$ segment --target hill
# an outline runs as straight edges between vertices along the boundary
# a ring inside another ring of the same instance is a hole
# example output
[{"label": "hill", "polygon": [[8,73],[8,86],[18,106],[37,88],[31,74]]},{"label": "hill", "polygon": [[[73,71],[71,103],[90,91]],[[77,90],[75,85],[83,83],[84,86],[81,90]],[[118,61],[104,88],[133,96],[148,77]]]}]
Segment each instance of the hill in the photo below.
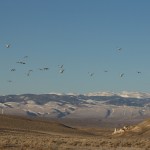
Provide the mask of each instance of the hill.
[{"label": "hill", "polygon": [[[115,150],[146,150],[150,149],[150,145],[148,135],[149,137],[149,120],[146,121],[134,126],[128,133],[127,136],[125,134],[121,136],[112,136],[113,129],[97,128],[74,128],[56,121],[51,120],[47,121],[39,119],[33,119],[24,117],[4,115],[0,115],[0,149],[5,150],[20,150],[20,149],[24,150],[28,149],[29,150],[39,149],[44,150],[50,149],[51,150],[67,150],[65,149],[74,150],[104,150],[108,149]],[[128,135],[134,132],[134,137]],[[136,128],[140,128],[140,132]]]},{"label": "hill", "polygon": [[33,119],[24,117],[16,116],[4,115],[0,115],[0,127],[1,131],[7,130],[11,131],[33,132],[49,134],[57,133],[61,134],[65,133],[66,134],[87,134],[87,133],[71,127],[61,123],[57,121],[48,121],[37,119]]},{"label": "hill", "polygon": [[147,137],[150,141],[150,119],[144,121],[143,122],[136,125],[131,128],[126,134],[127,135],[132,136],[136,137],[134,136],[139,137],[137,136],[143,137]]}]

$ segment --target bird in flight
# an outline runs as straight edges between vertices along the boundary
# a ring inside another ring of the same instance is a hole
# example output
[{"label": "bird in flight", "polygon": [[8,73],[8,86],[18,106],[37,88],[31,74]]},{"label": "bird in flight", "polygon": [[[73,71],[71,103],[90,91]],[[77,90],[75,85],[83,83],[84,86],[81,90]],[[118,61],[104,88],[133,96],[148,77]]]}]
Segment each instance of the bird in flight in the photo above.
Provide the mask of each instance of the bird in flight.
[{"label": "bird in flight", "polygon": [[15,71],[17,70],[13,68],[12,70],[11,68],[11,71]]},{"label": "bird in flight", "polygon": [[34,70],[29,70],[27,74],[27,76],[30,76],[30,73]]},{"label": "bird in flight", "polygon": [[28,58],[28,56],[24,56],[23,58]]},{"label": "bird in flight", "polygon": [[9,83],[13,82],[11,81],[13,80],[8,80]]},{"label": "bird in flight", "polygon": [[63,65],[57,65],[61,68],[63,68]]},{"label": "bird in flight", "polygon": [[44,70],[48,70],[50,68],[46,67],[44,68],[42,69]]},{"label": "bird in flight", "polygon": [[88,73],[91,78],[94,74],[95,73],[92,73],[88,72]]},{"label": "bird in flight", "polygon": [[27,63],[20,61],[19,61],[15,63],[25,64]]},{"label": "bird in flight", "polygon": [[62,70],[58,71],[62,74],[64,71],[64,69],[60,69]]},{"label": "bird in flight", "polygon": [[48,67],[43,67],[45,68],[39,68],[40,71],[45,70],[45,71],[49,69]]},{"label": "bird in flight", "polygon": [[5,46],[6,48],[10,48],[10,44],[6,44]]},{"label": "bird in flight", "polygon": [[142,71],[137,71],[138,74],[142,73],[140,72]]},{"label": "bird in flight", "polygon": [[118,51],[121,51],[123,49],[121,48],[117,48]]},{"label": "bird in flight", "polygon": [[120,77],[123,77],[124,75],[124,73],[120,74]]}]

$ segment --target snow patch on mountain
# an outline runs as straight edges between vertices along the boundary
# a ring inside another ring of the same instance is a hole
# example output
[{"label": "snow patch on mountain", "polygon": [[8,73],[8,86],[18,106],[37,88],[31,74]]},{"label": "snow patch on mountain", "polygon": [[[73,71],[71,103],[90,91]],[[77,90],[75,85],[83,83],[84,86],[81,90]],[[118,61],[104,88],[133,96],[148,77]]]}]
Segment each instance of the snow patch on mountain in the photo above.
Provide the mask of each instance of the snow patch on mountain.
[{"label": "snow patch on mountain", "polygon": [[118,93],[119,96],[129,98],[150,98],[150,93],[138,92],[130,92],[124,91],[120,93]]},{"label": "snow patch on mountain", "polygon": [[109,92],[93,92],[86,94],[83,95],[87,96],[119,96],[127,98],[150,98],[150,93],[140,92],[133,92],[123,91],[119,93]]},{"label": "snow patch on mountain", "polygon": [[116,94],[112,92],[90,92],[92,93],[84,94],[86,96],[114,96]]}]

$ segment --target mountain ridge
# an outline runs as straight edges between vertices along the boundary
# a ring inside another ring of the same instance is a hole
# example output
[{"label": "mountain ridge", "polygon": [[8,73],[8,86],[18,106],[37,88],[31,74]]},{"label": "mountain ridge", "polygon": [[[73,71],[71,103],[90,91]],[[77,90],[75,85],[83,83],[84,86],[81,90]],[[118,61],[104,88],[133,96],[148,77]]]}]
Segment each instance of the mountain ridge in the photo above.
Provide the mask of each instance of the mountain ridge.
[{"label": "mountain ridge", "polygon": [[71,93],[65,94],[59,94],[55,93],[47,94],[28,94],[12,95],[0,96],[0,110],[1,114],[12,114],[17,115],[15,114],[32,117],[55,118],[59,119],[68,118],[84,119],[87,118],[96,118],[99,120],[109,120],[107,119],[116,120],[128,120],[140,118],[138,119],[144,119],[150,116],[150,98],[149,93],[135,92],[123,92],[118,94],[114,93],[112,94],[109,92],[99,92],[87,94],[75,94]]}]

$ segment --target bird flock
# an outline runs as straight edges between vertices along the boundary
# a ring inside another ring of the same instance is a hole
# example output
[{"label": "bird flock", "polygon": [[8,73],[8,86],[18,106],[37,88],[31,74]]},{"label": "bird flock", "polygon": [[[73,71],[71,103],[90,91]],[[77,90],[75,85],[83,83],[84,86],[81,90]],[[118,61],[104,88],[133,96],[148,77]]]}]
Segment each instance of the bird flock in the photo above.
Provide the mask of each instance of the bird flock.
[{"label": "bird flock", "polygon": [[[27,59],[30,57],[27,56],[25,56],[18,61],[16,61],[16,63],[22,65],[26,65],[27,63]],[[64,70],[64,65],[62,64],[60,65],[58,65],[59,73],[62,74],[64,73],[65,69]],[[47,71],[51,68],[47,67],[41,67],[37,69],[40,71]],[[33,71],[33,69],[30,69],[26,72],[28,73],[24,73],[27,74],[25,75],[29,77]],[[17,71],[17,69],[15,68],[11,68],[10,71],[13,72]],[[11,44],[6,44],[5,47],[7,48],[11,48]],[[12,83],[13,81],[9,79],[8,81],[7,79],[7,82]]]},{"label": "bird flock", "polygon": [[[120,52],[123,50],[121,47],[117,47],[116,49],[119,53]],[[88,72],[88,73],[90,77],[94,76],[95,73],[93,72]],[[120,78],[123,78],[125,74],[126,73],[121,73],[120,76]],[[141,71],[137,71],[138,75],[139,74],[143,73]],[[108,73],[108,70],[104,70],[105,73]]]},{"label": "bird flock", "polygon": [[[24,65],[27,63],[28,56],[24,56],[21,60],[16,62],[17,64]],[[60,75],[61,74],[63,74],[65,70],[64,67],[64,65],[62,64],[60,65],[58,65]],[[41,67],[43,68],[38,68],[38,70],[43,71],[48,71],[49,69],[49,67]],[[33,71],[33,69],[29,69],[26,74],[28,77],[30,76]],[[95,74],[94,72],[88,72],[89,77],[93,77]],[[120,52],[123,50],[121,47],[116,48],[117,51]],[[11,44],[6,44],[5,47],[7,48],[11,48]],[[125,73],[121,73],[120,76],[120,78],[123,78],[125,75]],[[16,68],[14,68],[10,69],[11,72],[15,72],[16,70]],[[110,72],[108,70],[104,70],[105,74],[106,73]],[[142,72],[141,71],[137,71],[137,74],[141,74]],[[10,83],[13,81],[11,80],[6,80]]]}]

